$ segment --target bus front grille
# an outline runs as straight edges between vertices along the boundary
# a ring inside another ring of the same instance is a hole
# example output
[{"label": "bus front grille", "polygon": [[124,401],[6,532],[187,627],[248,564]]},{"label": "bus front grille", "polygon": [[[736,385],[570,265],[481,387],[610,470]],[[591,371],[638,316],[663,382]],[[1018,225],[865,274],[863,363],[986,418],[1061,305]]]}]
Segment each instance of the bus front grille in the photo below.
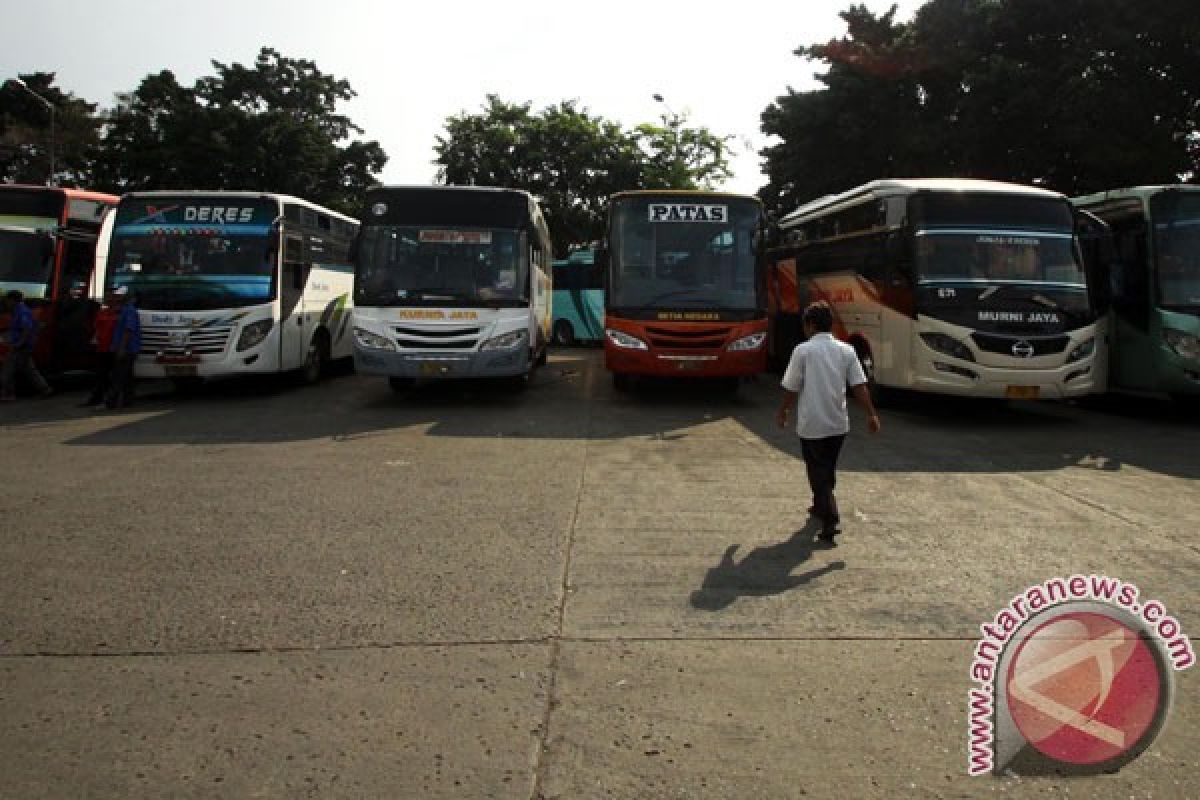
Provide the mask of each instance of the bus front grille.
[{"label": "bus front grille", "polygon": [[218,355],[225,352],[233,327],[208,327],[188,329],[144,326],[142,332],[142,351],[146,353],[172,355]]},{"label": "bus front grille", "polygon": [[474,350],[483,329],[479,327],[434,328],[421,328],[402,326],[395,326],[393,330],[397,347],[402,350],[453,350],[470,351]]},{"label": "bus front grille", "polygon": [[1026,337],[1006,335],[998,335],[975,332],[970,335],[981,351],[1010,356],[1015,355],[1014,349],[1021,343],[1027,343],[1032,350],[1028,357],[1043,356],[1057,354],[1063,352],[1069,343],[1070,337],[1065,335],[1051,336],[1034,336]]},{"label": "bus front grille", "polygon": [[723,347],[733,329],[728,327],[680,330],[650,327],[646,327],[646,331],[650,336],[650,343],[657,348],[668,349],[717,349]]}]

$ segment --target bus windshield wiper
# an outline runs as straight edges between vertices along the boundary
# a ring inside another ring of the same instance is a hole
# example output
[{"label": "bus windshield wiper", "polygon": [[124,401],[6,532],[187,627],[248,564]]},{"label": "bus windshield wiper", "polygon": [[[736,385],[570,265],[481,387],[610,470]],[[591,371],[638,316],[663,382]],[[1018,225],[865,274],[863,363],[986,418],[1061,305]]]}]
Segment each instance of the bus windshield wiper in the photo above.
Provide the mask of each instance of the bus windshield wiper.
[{"label": "bus windshield wiper", "polygon": [[397,292],[404,292],[409,296],[417,295],[424,299],[453,299],[466,300],[473,299],[468,294],[438,287],[424,287],[412,289],[402,289]]},{"label": "bus windshield wiper", "polygon": [[[696,291],[693,289],[678,289],[661,293],[650,299],[645,301],[646,305],[653,305],[673,296],[692,294]],[[716,303],[717,301],[706,298],[685,298],[694,302]]]},{"label": "bus windshield wiper", "polygon": [[1081,316],[1080,312],[1066,308],[1054,300],[1041,294],[1034,294],[1030,297],[1031,301],[1043,306],[1060,312],[1074,318],[1078,318]]}]

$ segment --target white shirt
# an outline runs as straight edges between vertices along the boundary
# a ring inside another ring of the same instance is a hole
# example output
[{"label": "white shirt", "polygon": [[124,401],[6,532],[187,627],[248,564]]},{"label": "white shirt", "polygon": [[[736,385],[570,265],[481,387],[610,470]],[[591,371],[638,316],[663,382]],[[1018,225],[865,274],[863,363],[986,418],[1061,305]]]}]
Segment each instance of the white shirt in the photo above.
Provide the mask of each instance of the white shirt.
[{"label": "white shirt", "polygon": [[798,393],[796,420],[796,432],[803,439],[817,439],[846,434],[849,430],[846,396],[847,387],[867,383],[855,350],[848,344],[838,341],[829,333],[817,333],[807,341],[795,347],[781,383],[784,389]]}]

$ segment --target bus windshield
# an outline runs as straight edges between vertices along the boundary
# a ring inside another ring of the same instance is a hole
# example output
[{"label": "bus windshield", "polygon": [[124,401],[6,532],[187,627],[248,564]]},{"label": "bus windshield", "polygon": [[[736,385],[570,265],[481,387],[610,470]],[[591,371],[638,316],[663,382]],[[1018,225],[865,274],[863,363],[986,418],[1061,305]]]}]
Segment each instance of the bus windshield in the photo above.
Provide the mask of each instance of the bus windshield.
[{"label": "bus windshield", "polygon": [[1169,192],[1155,196],[1151,202],[1152,217],[1155,221],[1155,247],[1157,255],[1158,288],[1162,306],[1192,309],[1200,307],[1200,193]]},{"label": "bus windshield", "polygon": [[270,302],[274,296],[275,271],[269,239],[266,235],[234,235],[212,232],[193,232],[181,234],[114,234],[108,262],[108,286],[127,286],[137,294],[141,308],[163,310],[193,310],[240,307]]},{"label": "bus windshield", "polygon": [[107,263],[106,283],[109,287],[126,286],[137,293],[141,307],[154,310],[198,310],[242,307],[272,302],[276,293],[277,229],[272,225],[279,213],[277,203],[268,198],[233,195],[128,195],[118,206]]},{"label": "bus windshield", "polygon": [[502,229],[437,228],[414,226],[369,225],[363,228],[358,255],[355,303],[366,306],[401,306],[424,305],[512,307],[528,306],[528,264],[522,253],[523,237],[519,231]]},{"label": "bus windshield", "polygon": [[31,230],[7,227],[0,227],[0,289],[7,291],[18,289],[28,298],[42,298],[47,296],[53,273],[53,240],[46,234]]},{"label": "bus windshield", "polygon": [[1050,198],[995,194],[946,193],[918,195],[912,199],[910,210],[915,230],[915,264],[919,281],[954,281],[996,283],[1048,283],[1083,287],[1087,279],[1075,246],[1073,220],[1067,201]]},{"label": "bus windshield", "polygon": [[667,198],[636,197],[617,201],[612,221],[612,277],[608,300],[609,307],[627,309],[674,309],[755,310],[761,305],[756,278],[755,240],[761,213],[756,203],[727,198],[708,198],[701,202],[689,197]]}]

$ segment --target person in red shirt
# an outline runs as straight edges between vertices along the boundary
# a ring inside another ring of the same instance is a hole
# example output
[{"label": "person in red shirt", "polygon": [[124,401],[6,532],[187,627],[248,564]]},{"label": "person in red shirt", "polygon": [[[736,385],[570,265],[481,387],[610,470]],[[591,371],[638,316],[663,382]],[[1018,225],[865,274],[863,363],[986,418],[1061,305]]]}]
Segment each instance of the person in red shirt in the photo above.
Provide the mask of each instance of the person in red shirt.
[{"label": "person in red shirt", "polygon": [[83,405],[87,407],[103,405],[110,383],[115,357],[111,350],[112,337],[120,310],[120,299],[110,289],[96,315],[94,325],[94,334],[92,343],[95,348],[97,357],[95,379],[95,383],[88,399]]}]

